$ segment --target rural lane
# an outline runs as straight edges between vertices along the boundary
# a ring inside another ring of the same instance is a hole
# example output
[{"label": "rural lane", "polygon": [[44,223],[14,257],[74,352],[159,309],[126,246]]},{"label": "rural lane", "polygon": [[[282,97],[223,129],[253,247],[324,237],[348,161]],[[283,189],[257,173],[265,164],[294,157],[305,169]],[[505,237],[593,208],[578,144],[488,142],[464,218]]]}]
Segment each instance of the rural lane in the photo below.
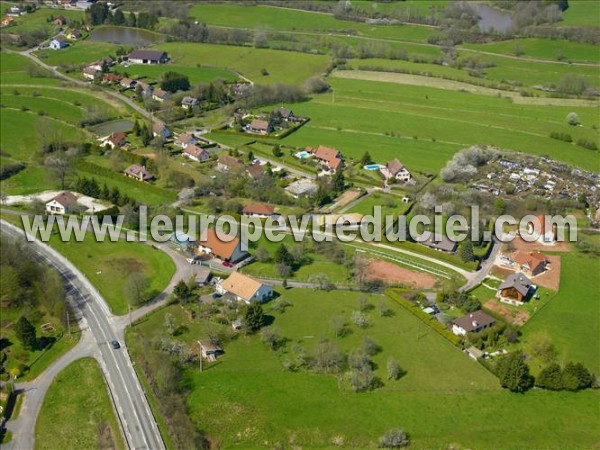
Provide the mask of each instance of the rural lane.
[{"label": "rural lane", "polygon": [[[90,83],[72,78],[60,72],[56,68],[45,63],[31,53],[39,49],[37,46],[35,48],[20,52],[9,51],[26,57],[31,60],[36,64],[50,71],[55,77],[74,84],[80,87],[90,88]],[[164,124],[163,122],[156,118],[154,115],[138,105],[133,101],[125,96],[107,89],[101,90],[109,96],[126,104],[147,119],[154,123]]]},{"label": "rural lane", "polygon": [[[109,310],[103,298],[79,270],[63,256],[51,247],[36,240],[27,244],[42,258],[58,270],[65,281],[68,294],[93,336],[95,353],[99,361],[108,385],[122,430],[129,448],[136,449],[165,449],[164,443],[149,405],[126,348],[114,350],[109,343],[119,337],[119,330],[116,319]],[[2,232],[8,234],[14,239],[25,239],[24,231],[2,219]],[[32,448],[33,446],[22,447],[19,443],[19,448]],[[30,428],[30,439],[34,439]]]}]

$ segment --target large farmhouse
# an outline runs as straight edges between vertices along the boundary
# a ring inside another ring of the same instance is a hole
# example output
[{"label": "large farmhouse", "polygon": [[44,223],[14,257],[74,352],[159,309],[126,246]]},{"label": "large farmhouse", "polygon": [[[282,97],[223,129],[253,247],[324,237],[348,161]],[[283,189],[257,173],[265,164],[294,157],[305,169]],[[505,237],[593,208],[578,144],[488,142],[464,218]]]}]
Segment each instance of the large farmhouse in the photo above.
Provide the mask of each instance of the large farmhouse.
[{"label": "large farmhouse", "polygon": [[166,52],[153,50],[142,49],[138,49],[131,52],[127,57],[128,62],[135,64],[162,64],[167,62],[168,56]]}]

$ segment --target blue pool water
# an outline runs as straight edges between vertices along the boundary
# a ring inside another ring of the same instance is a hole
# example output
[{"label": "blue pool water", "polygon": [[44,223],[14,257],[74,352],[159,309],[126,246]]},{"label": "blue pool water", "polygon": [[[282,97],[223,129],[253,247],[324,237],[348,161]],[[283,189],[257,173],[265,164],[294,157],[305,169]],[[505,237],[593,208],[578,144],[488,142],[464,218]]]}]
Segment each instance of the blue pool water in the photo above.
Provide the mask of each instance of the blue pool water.
[{"label": "blue pool water", "polygon": [[296,156],[301,159],[309,158],[311,154],[305,151],[301,151],[301,152],[296,153]]},{"label": "blue pool water", "polygon": [[365,165],[363,168],[366,170],[372,171],[379,170],[381,167],[381,165],[377,164],[368,164],[370,165]]}]

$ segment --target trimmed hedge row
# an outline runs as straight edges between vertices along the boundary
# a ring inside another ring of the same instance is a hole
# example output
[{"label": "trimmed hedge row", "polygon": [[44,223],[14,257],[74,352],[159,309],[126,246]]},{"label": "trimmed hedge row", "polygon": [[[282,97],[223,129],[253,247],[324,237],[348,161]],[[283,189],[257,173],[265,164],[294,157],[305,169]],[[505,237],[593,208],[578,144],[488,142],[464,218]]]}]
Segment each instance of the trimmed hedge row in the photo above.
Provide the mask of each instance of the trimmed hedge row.
[{"label": "trimmed hedge row", "polygon": [[419,319],[449,341],[455,346],[459,346],[461,342],[461,337],[453,334],[445,325],[441,323],[434,317],[422,311],[419,306],[403,298],[393,289],[386,289],[385,294]]}]

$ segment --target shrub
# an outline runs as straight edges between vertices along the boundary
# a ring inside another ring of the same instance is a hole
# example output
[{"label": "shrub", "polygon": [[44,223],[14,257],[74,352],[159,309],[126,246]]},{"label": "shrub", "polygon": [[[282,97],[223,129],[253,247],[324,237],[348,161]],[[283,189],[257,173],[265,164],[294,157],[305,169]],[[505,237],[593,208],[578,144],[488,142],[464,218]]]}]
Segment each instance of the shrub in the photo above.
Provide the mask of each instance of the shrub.
[{"label": "shrub", "polygon": [[561,132],[551,132],[549,136],[553,139],[559,140],[570,143],[574,141],[573,140],[570,134]]},{"label": "shrub", "polygon": [[404,447],[410,444],[410,440],[407,434],[404,430],[400,429],[392,429],[387,431],[384,435],[379,438],[379,448],[399,448]]},{"label": "shrub", "polygon": [[577,145],[584,148],[595,151],[598,150],[597,144],[595,142],[586,140],[587,139],[578,139],[577,141]]}]

